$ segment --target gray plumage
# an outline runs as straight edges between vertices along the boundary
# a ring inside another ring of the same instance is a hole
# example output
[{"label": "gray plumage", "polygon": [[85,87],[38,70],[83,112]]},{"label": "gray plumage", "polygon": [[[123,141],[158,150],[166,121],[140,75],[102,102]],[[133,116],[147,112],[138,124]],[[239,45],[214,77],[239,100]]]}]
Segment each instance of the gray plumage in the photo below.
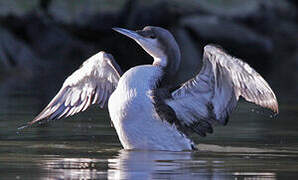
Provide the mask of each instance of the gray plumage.
[{"label": "gray plumage", "polygon": [[177,117],[185,127],[190,127],[195,132],[203,136],[205,136],[207,132],[212,133],[212,124],[218,124],[226,125],[228,121],[229,116],[236,107],[239,96],[244,97],[247,101],[252,102],[261,106],[272,110],[276,113],[278,113],[278,105],[275,95],[265,80],[252,68],[246,63],[241,60],[231,56],[226,53],[220,48],[210,45],[204,47],[203,62],[203,66],[199,74],[192,79],[183,84],[180,88],[172,92],[171,97],[165,101],[175,112]]},{"label": "gray plumage", "polygon": [[122,73],[121,69],[115,61],[112,55],[111,55],[102,51],[87,59],[83,64],[80,69],[76,71],[66,79],[61,89],[53,99],[38,116],[35,117],[34,120],[29,123],[29,125],[44,119],[51,120],[55,119],[59,119],[63,117],[67,117],[86,110],[89,106],[95,103],[102,107],[106,104],[111,94],[117,86],[119,80]]}]

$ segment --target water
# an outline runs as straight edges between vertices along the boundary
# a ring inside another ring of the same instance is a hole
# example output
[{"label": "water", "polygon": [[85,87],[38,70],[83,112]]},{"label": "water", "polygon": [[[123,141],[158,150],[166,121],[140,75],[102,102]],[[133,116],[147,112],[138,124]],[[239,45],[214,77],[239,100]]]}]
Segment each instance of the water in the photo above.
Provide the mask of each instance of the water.
[{"label": "water", "polygon": [[114,130],[110,125],[110,121],[107,113],[95,107],[79,115],[60,121],[45,124],[38,127],[29,128],[17,133],[17,128],[33,118],[46,103],[37,96],[22,94],[17,94],[9,96],[2,96],[0,107],[0,165],[1,179],[138,179],[257,179],[292,179],[298,176],[298,103],[290,100],[280,100],[280,113],[276,118],[271,118],[269,113],[250,104],[241,102],[226,127],[216,127],[215,132],[204,139],[194,135],[195,142],[199,143],[199,151],[195,152],[140,151],[127,151],[123,150]]}]

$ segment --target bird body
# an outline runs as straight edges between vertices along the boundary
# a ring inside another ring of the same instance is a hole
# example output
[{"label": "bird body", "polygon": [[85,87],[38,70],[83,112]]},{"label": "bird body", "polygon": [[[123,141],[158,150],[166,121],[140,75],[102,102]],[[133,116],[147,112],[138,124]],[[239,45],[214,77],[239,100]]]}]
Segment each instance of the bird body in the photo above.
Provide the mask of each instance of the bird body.
[{"label": "bird body", "polygon": [[162,150],[179,151],[196,149],[190,137],[193,132],[203,137],[213,132],[213,126],[218,124],[226,125],[230,115],[236,107],[240,95],[248,101],[272,110],[278,114],[278,104],[274,93],[266,81],[252,68],[248,64],[237,58],[230,56],[223,50],[213,45],[204,46],[203,65],[199,74],[177,87],[172,83],[179,68],[180,62],[180,51],[174,37],[164,28],[148,26],[139,31],[133,31],[115,27],[114,30],[133,39],[149,54],[153,57],[153,63],[149,65],[144,65],[133,67],[123,74],[119,66],[111,55],[102,51],[96,54],[84,62],[81,68],[76,71],[66,79],[61,89],[45,109],[27,125],[31,125],[44,119],[51,120],[69,116],[85,110],[91,105],[96,104],[101,108],[108,104],[109,113],[121,143],[125,149]]},{"label": "bird body", "polygon": [[179,132],[175,126],[161,120],[155,110],[152,100],[152,91],[157,85],[158,80],[162,75],[162,70],[160,67],[151,65],[145,65],[132,68],[125,73],[123,75],[120,79],[117,87],[110,97],[108,104],[109,113],[120,140],[125,149],[140,149],[163,150],[173,150],[177,151],[186,150],[191,150],[192,141],[186,137],[186,136]]}]

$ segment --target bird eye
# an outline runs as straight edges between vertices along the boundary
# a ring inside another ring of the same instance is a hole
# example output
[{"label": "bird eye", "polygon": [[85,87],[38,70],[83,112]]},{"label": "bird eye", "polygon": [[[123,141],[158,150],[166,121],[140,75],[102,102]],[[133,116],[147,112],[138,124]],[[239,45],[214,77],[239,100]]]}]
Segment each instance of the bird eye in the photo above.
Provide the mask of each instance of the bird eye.
[{"label": "bird eye", "polygon": [[155,37],[155,35],[150,35],[149,37],[152,39],[156,38]]}]

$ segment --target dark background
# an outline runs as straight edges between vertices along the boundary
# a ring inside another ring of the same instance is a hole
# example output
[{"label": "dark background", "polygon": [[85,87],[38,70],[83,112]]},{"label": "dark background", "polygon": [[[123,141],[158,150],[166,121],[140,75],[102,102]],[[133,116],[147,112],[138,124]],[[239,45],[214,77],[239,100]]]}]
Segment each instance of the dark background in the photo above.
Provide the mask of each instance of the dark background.
[{"label": "dark background", "polygon": [[178,80],[180,82],[185,81],[199,71],[203,46],[209,43],[219,44],[231,54],[244,60],[257,70],[269,83],[281,102],[297,102],[298,83],[298,3],[294,0],[172,0],[165,1],[151,0],[142,1],[134,0],[80,0],[65,1],[59,0],[34,0],[28,1],[18,0],[12,1],[0,0],[0,92],[5,95],[19,95],[28,94],[40,97],[40,103],[44,105],[51,99],[61,86],[65,78],[78,68],[82,62],[92,55],[102,50],[111,53],[124,71],[133,66],[146,63],[152,63],[152,58],[148,55],[133,41],[113,31],[111,27],[121,27],[136,30],[148,25],[160,26],[169,29],[174,35],[180,46],[182,54],[182,65]]},{"label": "dark background", "polygon": [[[298,98],[298,0],[127,0],[0,0],[0,173],[6,179],[100,179],[134,177],[138,179],[201,179],[297,179],[298,159]],[[32,120],[48,103],[62,86],[63,81],[89,57],[102,50],[112,54],[123,70],[139,64],[152,63],[152,58],[148,55],[132,40],[112,30],[112,26],[136,30],[148,25],[161,26],[170,30],[174,35],[180,46],[182,55],[182,64],[177,81],[181,82],[190,78],[200,70],[202,51],[204,46],[209,43],[219,44],[231,54],[244,60],[257,70],[268,82],[277,96],[280,112],[276,117],[252,104],[241,101],[233,114],[227,126],[217,126],[214,133],[202,138],[193,134],[194,141],[198,143],[199,152],[185,153],[123,151],[115,131],[110,124],[109,117],[106,109],[102,110],[95,105],[88,110],[57,122],[51,122],[18,131],[18,127]]]}]

